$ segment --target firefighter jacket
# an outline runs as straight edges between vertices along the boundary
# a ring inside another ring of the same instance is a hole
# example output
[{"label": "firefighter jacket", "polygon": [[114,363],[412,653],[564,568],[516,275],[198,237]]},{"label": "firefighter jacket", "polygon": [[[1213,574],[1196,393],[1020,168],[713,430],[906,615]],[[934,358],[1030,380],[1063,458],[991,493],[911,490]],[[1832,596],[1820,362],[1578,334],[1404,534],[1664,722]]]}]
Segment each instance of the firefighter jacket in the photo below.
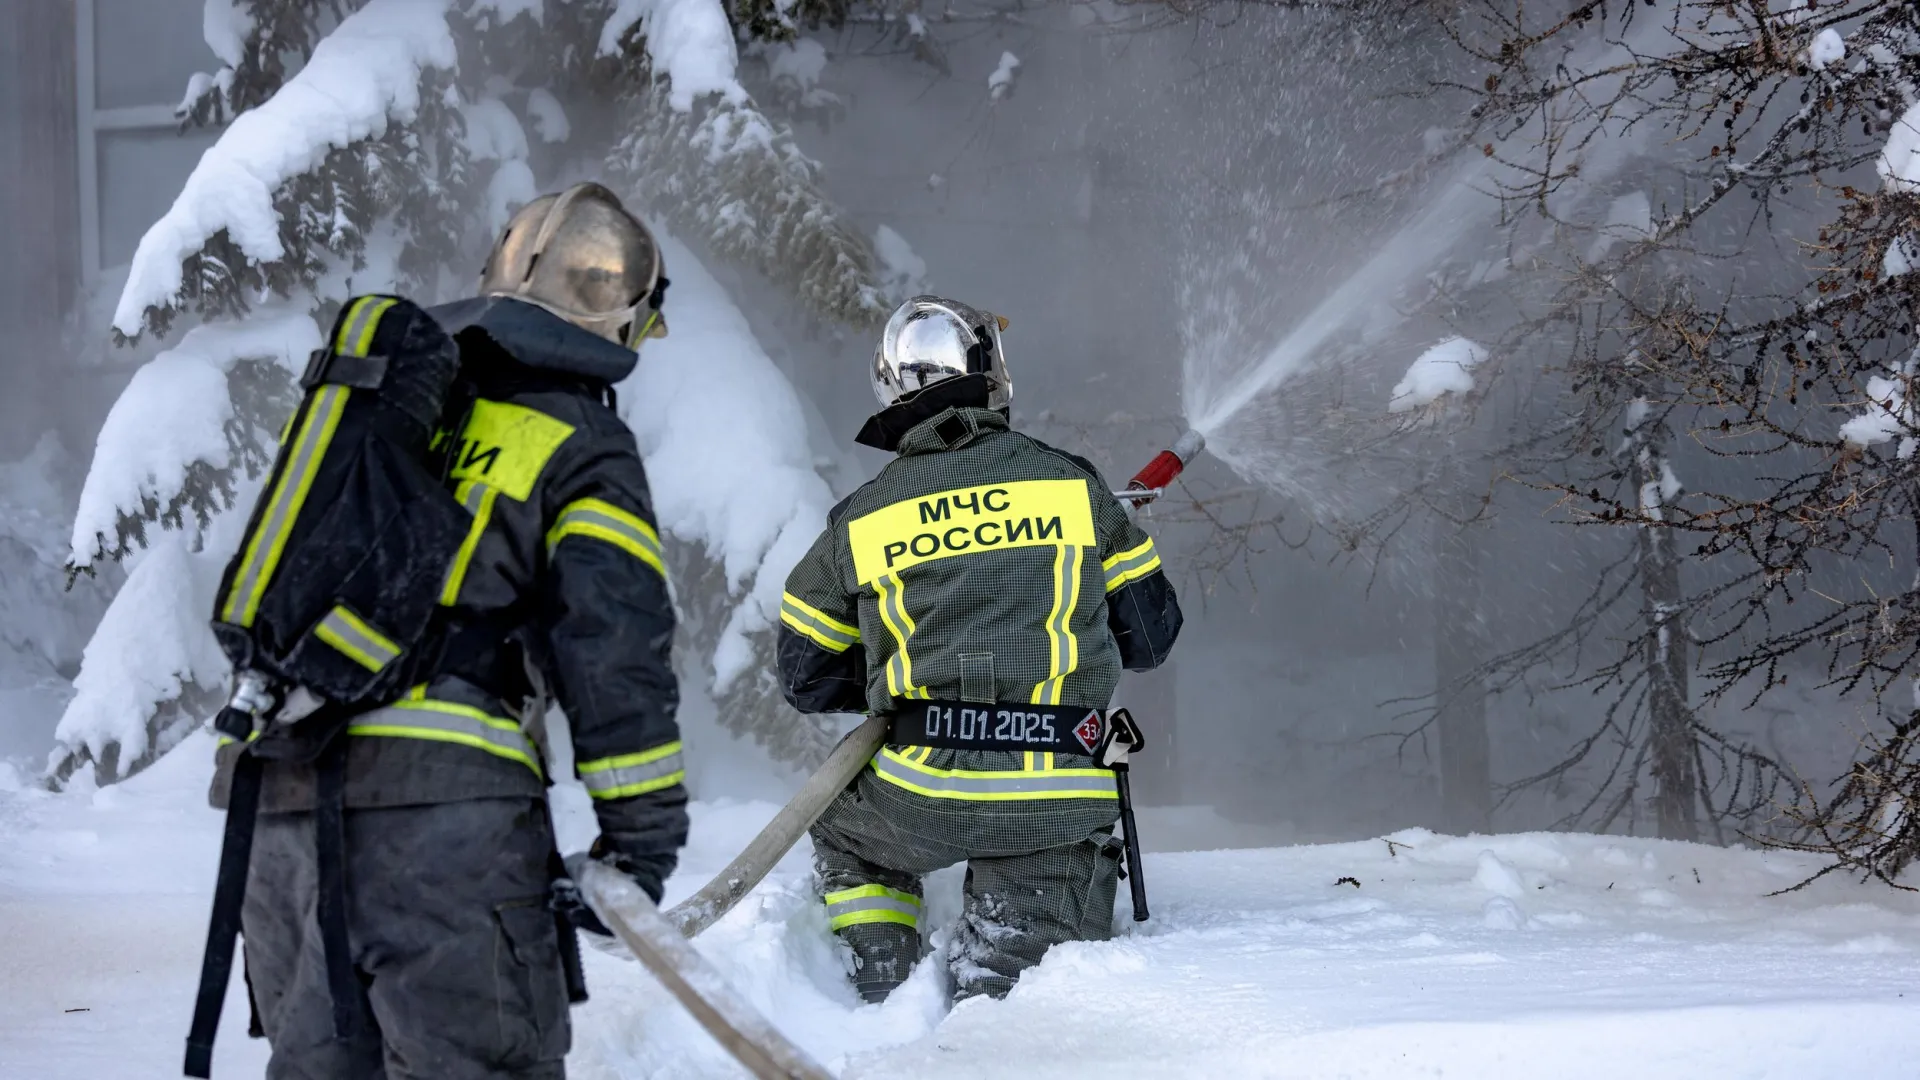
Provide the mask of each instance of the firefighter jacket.
[{"label": "firefighter jacket", "polygon": [[[827,528],[792,572],[786,586],[778,651],[783,690],[801,712],[889,712],[916,699],[994,701],[1104,709],[1123,669],[1150,670],[1165,660],[1181,625],[1180,610],[1151,538],[1135,524],[1090,463],[1011,430],[1000,412],[964,404],[915,417],[941,403],[938,385],[875,419],[907,410],[911,428],[883,440],[899,453],[878,475],[830,512]],[[1116,799],[1112,774],[1080,755],[888,746],[872,762],[878,778],[927,798],[1006,803],[1059,799]]]},{"label": "firefighter jacket", "polygon": [[[612,385],[630,375],[637,355],[530,305],[510,300],[474,300],[431,311],[461,344],[462,374],[477,395],[456,449],[449,484],[472,516],[471,530],[444,582],[441,598],[455,627],[437,676],[390,705],[358,717],[348,725],[345,805],[358,808],[437,803],[487,797],[542,797],[548,780],[544,720],[550,699],[569,721],[575,771],[594,800],[607,850],[653,860],[677,853],[687,831],[675,677],[668,658],[674,620],[647,482],[633,435],[612,408]],[[314,802],[312,767],[268,761],[263,778],[262,811],[305,810]],[[234,749],[226,749],[214,794],[220,806]]]}]

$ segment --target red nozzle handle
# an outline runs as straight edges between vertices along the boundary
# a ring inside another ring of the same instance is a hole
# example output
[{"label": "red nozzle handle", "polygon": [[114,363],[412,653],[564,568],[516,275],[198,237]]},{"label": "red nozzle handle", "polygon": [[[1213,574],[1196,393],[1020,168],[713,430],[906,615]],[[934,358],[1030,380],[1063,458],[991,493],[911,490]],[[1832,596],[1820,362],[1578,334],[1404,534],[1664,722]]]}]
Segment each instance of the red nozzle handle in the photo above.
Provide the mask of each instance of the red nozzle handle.
[{"label": "red nozzle handle", "polygon": [[1136,475],[1128,485],[1130,489],[1153,490],[1164,488],[1180,475],[1186,465],[1205,445],[1204,440],[1197,432],[1189,431],[1182,434],[1169,450],[1163,450],[1144,468]]},{"label": "red nozzle handle", "polygon": [[1170,450],[1163,450],[1152,459],[1150,463],[1133,477],[1128,488],[1149,490],[1163,488],[1173,481],[1183,470],[1184,464],[1179,457]]}]

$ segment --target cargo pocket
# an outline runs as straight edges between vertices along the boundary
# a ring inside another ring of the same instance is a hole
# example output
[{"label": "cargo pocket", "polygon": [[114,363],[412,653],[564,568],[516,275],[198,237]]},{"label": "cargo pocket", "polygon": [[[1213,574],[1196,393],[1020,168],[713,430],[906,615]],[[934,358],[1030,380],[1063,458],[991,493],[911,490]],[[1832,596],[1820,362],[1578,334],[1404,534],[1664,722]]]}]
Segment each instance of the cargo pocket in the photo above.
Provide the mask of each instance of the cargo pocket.
[{"label": "cargo pocket", "polygon": [[563,1060],[570,1046],[568,1005],[554,916],[539,899],[501,905],[494,910],[501,935],[495,958],[495,995],[506,1058],[498,1064],[515,1069]]}]

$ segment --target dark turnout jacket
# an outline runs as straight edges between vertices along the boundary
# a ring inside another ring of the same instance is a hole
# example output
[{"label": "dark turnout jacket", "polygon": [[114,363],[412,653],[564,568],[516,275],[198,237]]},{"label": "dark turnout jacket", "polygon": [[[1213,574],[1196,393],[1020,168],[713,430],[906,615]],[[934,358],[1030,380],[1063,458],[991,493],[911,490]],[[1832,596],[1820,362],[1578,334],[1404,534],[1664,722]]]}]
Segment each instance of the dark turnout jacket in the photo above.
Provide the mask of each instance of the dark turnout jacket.
[{"label": "dark turnout jacket", "polygon": [[[611,386],[630,374],[637,355],[530,305],[500,299],[467,301],[431,310],[460,343],[463,377],[472,380],[477,398],[463,432],[449,483],[472,517],[471,529],[442,590],[456,627],[439,674],[389,706],[356,717],[349,725],[345,799],[349,808],[397,807],[493,797],[542,797],[548,780],[544,716],[549,701],[562,707],[571,731],[575,771],[594,800],[606,844],[613,852],[638,857],[668,857],[684,844],[687,830],[676,687],[669,656],[674,620],[647,482],[633,435],[613,410]],[[268,761],[260,807],[267,812],[309,810],[315,794],[312,767]],[[220,805],[236,747],[224,747],[214,800]]]}]

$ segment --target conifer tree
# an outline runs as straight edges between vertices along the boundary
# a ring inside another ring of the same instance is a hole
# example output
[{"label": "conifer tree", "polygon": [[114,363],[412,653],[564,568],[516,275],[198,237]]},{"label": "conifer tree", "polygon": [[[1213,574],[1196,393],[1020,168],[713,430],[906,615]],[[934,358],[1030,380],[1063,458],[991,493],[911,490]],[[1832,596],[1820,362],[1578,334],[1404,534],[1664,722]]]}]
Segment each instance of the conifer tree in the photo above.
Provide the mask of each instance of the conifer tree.
[{"label": "conifer tree", "polygon": [[[89,763],[103,782],[124,777],[153,759],[204,718],[228,674],[205,626],[210,596],[252,495],[297,395],[293,378],[344,298],[376,290],[449,300],[471,281],[492,235],[512,208],[537,195],[536,172],[604,160],[606,177],[643,213],[661,220],[699,250],[765,274],[819,322],[872,327],[891,304],[873,248],[826,197],[819,168],[798,151],[788,130],[761,111],[735,76],[740,41],[791,39],[798,26],[838,16],[833,4],[747,5],[730,14],[717,0],[209,0],[204,22],[221,70],[193,77],[178,113],[183,126],[225,125],[168,214],[142,239],[113,324],[116,342],[171,335],[184,320],[199,322],[137,375],[105,424],[74,525],[70,572],[125,559],[129,577],[90,645],[49,773],[57,784]],[[732,682],[722,718],[788,760],[814,757],[823,729],[801,724],[763,681]],[[741,581],[711,571],[720,551],[681,552],[680,604],[715,616],[687,620],[692,631],[719,626],[729,609],[747,601]],[[173,636],[178,648],[141,651],[123,643]],[[763,626],[750,640],[769,663],[771,631]],[[766,736],[788,723],[814,736]]]}]

